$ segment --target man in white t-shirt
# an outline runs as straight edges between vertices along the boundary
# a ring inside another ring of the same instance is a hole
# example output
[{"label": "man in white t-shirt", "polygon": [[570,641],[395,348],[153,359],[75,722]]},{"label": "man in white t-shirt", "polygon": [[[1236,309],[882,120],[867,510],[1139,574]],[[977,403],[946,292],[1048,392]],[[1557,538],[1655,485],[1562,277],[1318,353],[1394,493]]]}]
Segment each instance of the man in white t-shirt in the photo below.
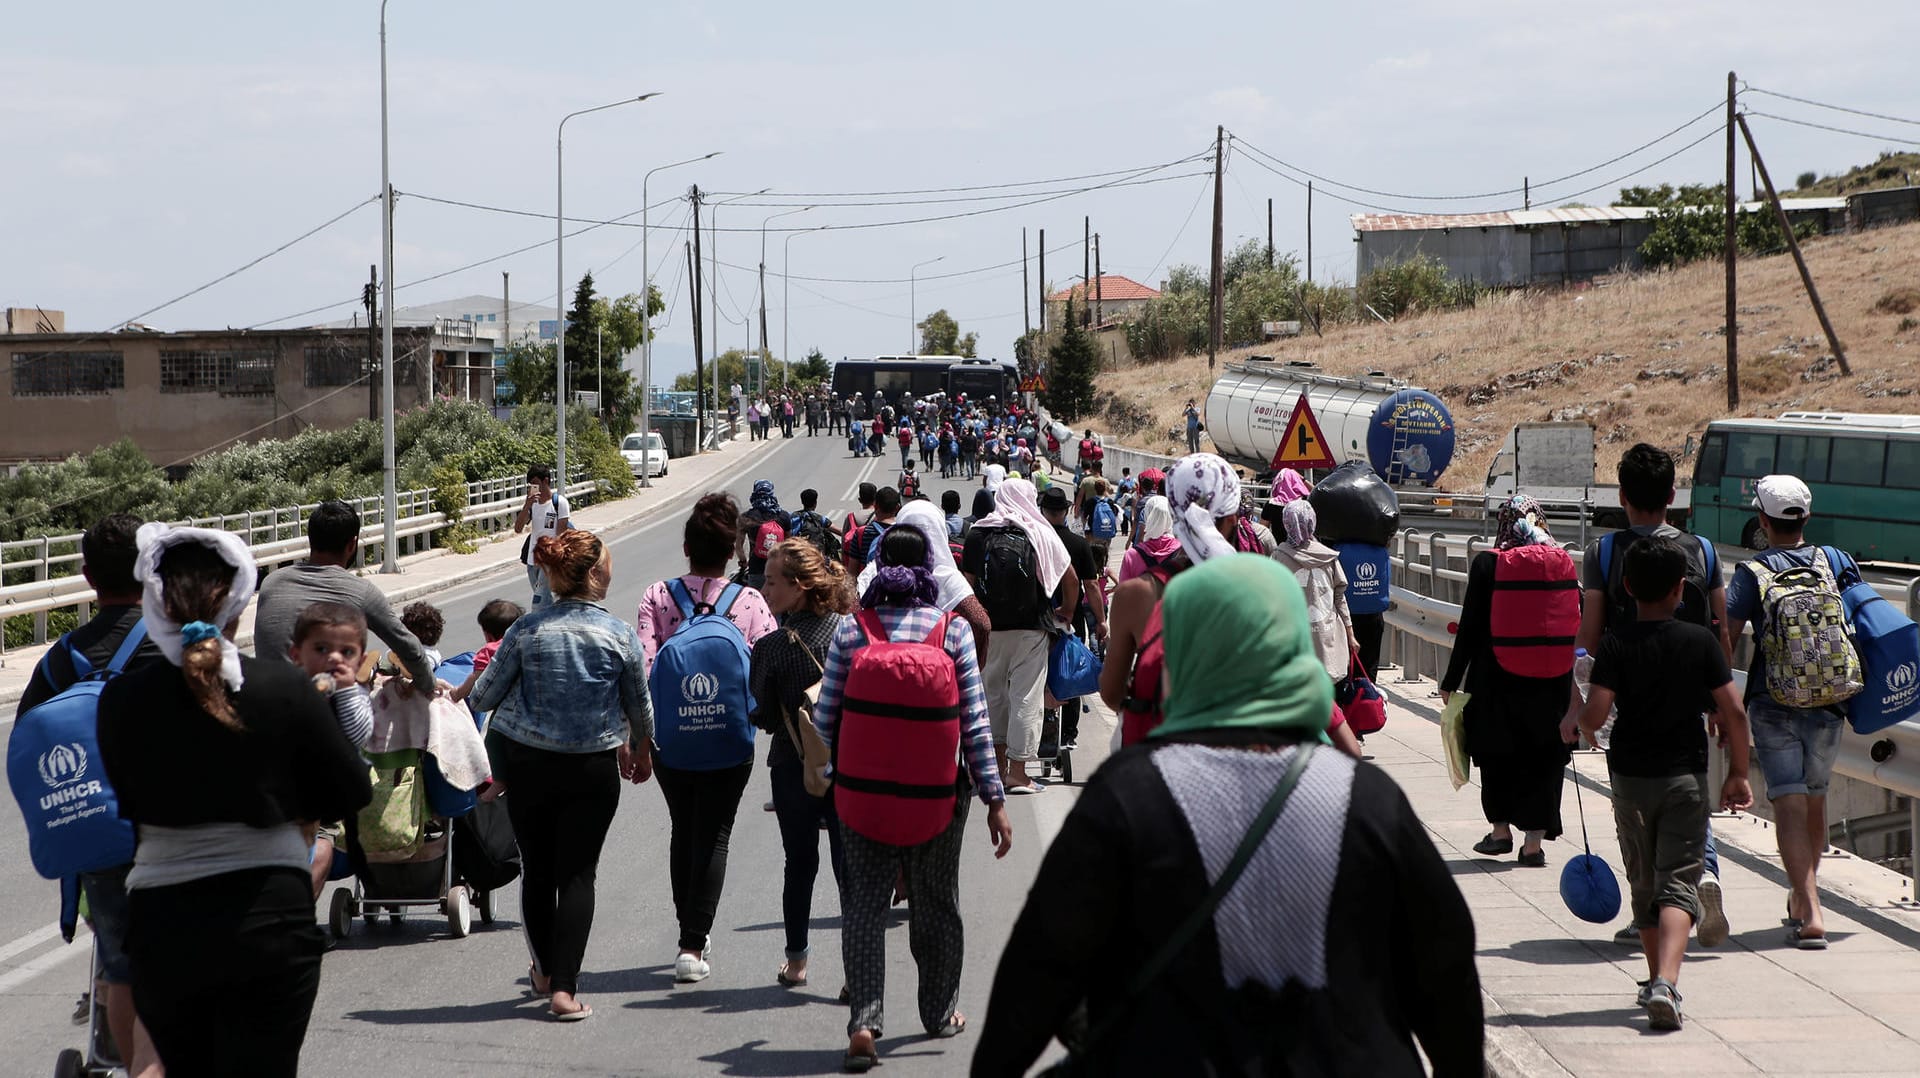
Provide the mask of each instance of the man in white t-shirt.
[{"label": "man in white t-shirt", "polygon": [[553,491],[551,467],[544,464],[534,464],[528,470],[528,494],[525,502],[515,516],[514,527],[516,535],[525,530],[530,533],[523,546],[521,561],[527,568],[529,583],[532,590],[532,607],[538,608],[552,601],[544,571],[533,563],[533,545],[543,536],[555,536],[572,527],[570,508],[564,496]]}]

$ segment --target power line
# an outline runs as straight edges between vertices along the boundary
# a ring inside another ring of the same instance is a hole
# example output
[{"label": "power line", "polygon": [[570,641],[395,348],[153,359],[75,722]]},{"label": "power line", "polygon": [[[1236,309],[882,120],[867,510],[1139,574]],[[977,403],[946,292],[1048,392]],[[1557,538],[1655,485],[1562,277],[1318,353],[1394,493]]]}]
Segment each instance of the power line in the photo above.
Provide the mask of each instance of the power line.
[{"label": "power line", "polygon": [[[1807,105],[1888,121],[1920,126],[1920,120],[1911,119],[1844,106],[1831,104],[1757,87],[1745,86],[1745,91],[1779,98]],[[1758,112],[1752,115],[1763,115]]]},{"label": "power line", "polygon": [[1173,249],[1183,237],[1201,203],[1210,189],[1211,184],[1202,184],[1186,217],[1176,234],[1163,253],[1146,275],[1148,284],[1170,255]]},{"label": "power line", "polygon": [[[995,184],[887,191],[841,192],[778,192],[782,197],[816,199],[877,197],[996,190],[1018,187],[1029,187],[1105,178],[1142,171],[1149,167],[1163,168],[1197,159],[1210,150],[1158,166],[1151,166],[1056,178]],[[737,195],[743,192],[715,192],[716,196]]]},{"label": "power line", "polygon": [[1765,118],[1803,127],[1905,145],[1920,145],[1920,138],[1884,135],[1862,132],[1810,121],[1796,119],[1766,112],[1751,111],[1744,114],[1752,117]]},{"label": "power line", "polygon": [[[1473,194],[1427,195],[1396,193],[1343,183],[1293,164],[1263,150],[1236,135],[1232,137],[1253,152],[1280,166],[1332,187],[1378,197],[1416,201],[1470,201],[1535,191],[1587,175],[1638,154],[1673,137],[1712,115],[1724,106],[1724,101],[1717,101],[1714,105],[1664,133],[1625,152],[1580,170],[1523,187]],[[1377,205],[1343,198],[1339,200],[1370,208],[1385,209]],[[1386,212],[1404,212],[1388,208]],[[1553,196],[1559,198],[1574,196]]]},{"label": "power line", "polygon": [[[831,201],[823,203],[819,196],[791,195],[780,192],[771,192],[769,197],[783,201],[744,201],[728,203],[742,207],[779,208],[804,205],[822,208],[856,208],[933,205],[976,202],[1002,201],[1042,194],[1070,193],[1078,189],[1061,189],[1053,191],[1024,191],[990,195],[885,201]],[[1116,174],[1129,177],[1143,175],[1180,164],[1191,163],[1197,156],[1162,165],[1144,167]]]}]

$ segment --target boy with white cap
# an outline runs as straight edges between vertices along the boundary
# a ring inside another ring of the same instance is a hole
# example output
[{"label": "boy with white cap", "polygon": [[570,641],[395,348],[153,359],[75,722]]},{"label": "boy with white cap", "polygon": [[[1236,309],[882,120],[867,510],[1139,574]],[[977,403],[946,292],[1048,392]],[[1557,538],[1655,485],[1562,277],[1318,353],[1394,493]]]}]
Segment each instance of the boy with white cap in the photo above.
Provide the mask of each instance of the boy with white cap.
[{"label": "boy with white cap", "polygon": [[[1827,944],[1816,879],[1819,858],[1827,843],[1825,797],[1841,739],[1843,708],[1834,703],[1799,708],[1783,702],[1782,695],[1792,695],[1777,666],[1774,670],[1758,645],[1744,691],[1755,756],[1765,780],[1765,791],[1774,808],[1777,840],[1789,886],[1787,943],[1803,950],[1820,950]],[[1859,570],[1849,556],[1833,547],[1807,545],[1804,535],[1813,500],[1806,484],[1792,475],[1769,475],[1757,480],[1754,506],[1768,547],[1754,560],[1740,563],[1726,592],[1728,637],[1737,640],[1750,622],[1757,643],[1766,637],[1770,590],[1786,572],[1811,567],[1838,598],[1840,579]],[[1853,666],[1857,691],[1857,658]]]}]

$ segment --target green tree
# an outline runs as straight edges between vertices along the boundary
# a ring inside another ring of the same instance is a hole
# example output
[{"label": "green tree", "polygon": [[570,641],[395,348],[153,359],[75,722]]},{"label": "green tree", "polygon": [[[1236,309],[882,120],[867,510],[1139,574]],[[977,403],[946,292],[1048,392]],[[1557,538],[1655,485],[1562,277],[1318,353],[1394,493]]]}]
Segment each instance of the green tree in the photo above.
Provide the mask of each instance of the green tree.
[{"label": "green tree", "polygon": [[[739,349],[731,349],[721,354],[717,361],[706,364],[710,393],[717,387],[723,403],[728,387],[736,383],[748,387],[747,360],[752,353]],[[769,357],[764,360],[766,364],[766,383],[769,392],[776,392],[783,383],[783,373],[787,374],[786,380],[790,381],[792,377],[781,361]],[[677,376],[672,387],[675,391],[692,392],[697,390],[695,373],[689,372]]]},{"label": "green tree", "polygon": [[1223,256],[1222,289],[1229,288],[1243,276],[1269,268],[1267,252],[1264,240],[1249,238]]},{"label": "green tree", "polygon": [[1099,363],[1099,356],[1092,337],[1080,327],[1074,316],[1070,298],[1064,323],[1065,328],[1048,352],[1047,389],[1044,398],[1048,410],[1070,424],[1091,413],[1094,407],[1095,378]]},{"label": "green tree", "polygon": [[1294,320],[1299,318],[1300,280],[1296,262],[1291,255],[1279,259],[1275,269],[1264,266],[1264,249],[1261,254],[1262,264],[1238,275],[1227,289],[1224,300],[1223,339],[1229,347],[1257,343],[1263,339],[1262,323],[1269,321]]},{"label": "green tree", "polygon": [[[1724,256],[1726,218],[1724,185],[1688,184],[1677,188],[1664,183],[1656,187],[1633,187],[1623,189],[1616,205],[1649,207],[1655,209],[1650,233],[1639,249],[1645,263],[1653,267],[1672,267],[1699,260]],[[1786,249],[1786,240],[1771,209],[1764,207],[1752,212],[1741,211],[1736,222],[1736,245],[1741,253],[1753,255],[1775,254]],[[1810,222],[1796,230],[1796,235],[1811,235],[1813,228]]]},{"label": "green tree", "polygon": [[552,404],[554,397],[555,348],[552,344],[529,341],[518,341],[508,347],[503,372],[511,390],[508,400],[512,406],[519,407],[542,402]]},{"label": "green tree", "polygon": [[927,316],[918,324],[921,331],[920,355],[945,355],[958,354],[959,340],[959,326],[945,309],[938,309]]},{"label": "green tree", "polygon": [[805,383],[824,383],[830,381],[832,373],[832,365],[818,347],[813,347],[807,354],[803,360],[792,369],[791,376],[797,381]]},{"label": "green tree", "polygon": [[1207,293],[1209,289],[1209,278],[1207,272],[1198,267],[1190,264],[1179,264],[1172,267],[1169,271],[1164,294],[1169,295],[1193,292]]}]

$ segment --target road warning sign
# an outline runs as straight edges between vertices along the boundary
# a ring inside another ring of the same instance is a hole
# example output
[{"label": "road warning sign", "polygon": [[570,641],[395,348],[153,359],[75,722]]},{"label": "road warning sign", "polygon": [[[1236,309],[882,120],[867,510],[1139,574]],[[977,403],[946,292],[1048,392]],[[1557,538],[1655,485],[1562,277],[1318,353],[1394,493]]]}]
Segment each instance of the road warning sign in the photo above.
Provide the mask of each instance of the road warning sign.
[{"label": "road warning sign", "polygon": [[1297,469],[1330,469],[1337,466],[1304,392],[1298,399],[1272,461],[1273,470],[1289,467]]},{"label": "road warning sign", "polygon": [[1047,384],[1044,378],[1038,375],[1032,375],[1022,380],[1019,387],[1022,392],[1047,392]]}]

